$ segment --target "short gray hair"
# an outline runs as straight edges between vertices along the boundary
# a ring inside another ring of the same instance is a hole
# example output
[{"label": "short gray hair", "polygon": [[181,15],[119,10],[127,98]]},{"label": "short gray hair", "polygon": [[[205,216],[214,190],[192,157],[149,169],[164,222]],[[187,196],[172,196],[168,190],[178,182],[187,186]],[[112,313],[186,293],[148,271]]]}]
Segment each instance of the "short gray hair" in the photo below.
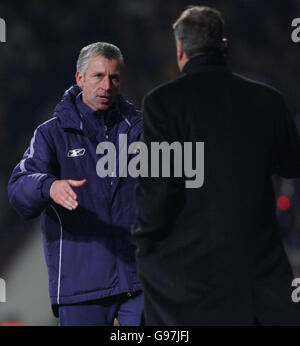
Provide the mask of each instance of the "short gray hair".
[{"label": "short gray hair", "polygon": [[221,47],[223,36],[223,31],[224,21],[220,12],[212,8],[204,6],[190,6],[183,12],[173,25],[175,39],[181,41],[183,49],[187,56],[189,58],[200,53],[207,53],[216,50]]},{"label": "short gray hair", "polygon": [[88,61],[90,57],[98,56],[102,56],[107,59],[111,60],[113,59],[117,59],[121,62],[120,63],[122,67],[124,65],[124,61],[123,56],[119,48],[116,46],[112,44],[105,42],[97,42],[88,45],[82,48],[79,55],[76,66],[78,71],[83,75],[84,75],[88,67]]}]

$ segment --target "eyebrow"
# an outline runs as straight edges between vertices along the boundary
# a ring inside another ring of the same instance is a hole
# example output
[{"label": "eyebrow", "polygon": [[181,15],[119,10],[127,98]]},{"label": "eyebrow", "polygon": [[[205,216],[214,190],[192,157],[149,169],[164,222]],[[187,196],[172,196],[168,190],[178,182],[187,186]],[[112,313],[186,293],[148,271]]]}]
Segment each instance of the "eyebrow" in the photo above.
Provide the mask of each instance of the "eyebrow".
[{"label": "eyebrow", "polygon": [[120,74],[116,73],[114,74],[112,74],[111,77],[120,77]]},{"label": "eyebrow", "polygon": [[[99,75],[103,76],[105,74],[102,72],[96,72],[92,75],[95,76]],[[115,74],[111,74],[110,77],[120,77],[120,74],[118,73],[113,73]]]}]

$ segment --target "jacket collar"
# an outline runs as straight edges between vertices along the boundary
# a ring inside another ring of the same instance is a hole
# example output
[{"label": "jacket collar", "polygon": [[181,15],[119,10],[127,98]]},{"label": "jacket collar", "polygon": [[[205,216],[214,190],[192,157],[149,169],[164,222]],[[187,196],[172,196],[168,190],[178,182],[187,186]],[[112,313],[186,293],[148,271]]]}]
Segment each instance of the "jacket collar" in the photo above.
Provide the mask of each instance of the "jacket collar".
[{"label": "jacket collar", "polygon": [[211,52],[213,53],[208,53],[200,55],[197,55],[188,60],[186,64],[184,66],[180,74],[184,74],[201,72],[227,69],[227,67],[225,59],[223,55],[219,52]]},{"label": "jacket collar", "polygon": [[82,91],[76,84],[65,91],[61,100],[56,106],[54,111],[54,115],[59,119],[61,123],[63,128],[70,128],[78,130],[82,130],[82,121],[79,110],[77,109],[75,100],[77,95]]},{"label": "jacket collar", "polygon": [[[85,123],[80,111],[76,103],[76,96],[83,91],[76,85],[74,85],[64,92],[62,99],[55,108],[54,115],[60,119],[63,128],[70,128],[82,131]],[[116,116],[113,112],[116,112],[125,120],[129,127],[133,125],[141,119],[141,114],[135,108],[133,104],[132,104],[120,95],[118,95],[115,102],[115,105],[108,110],[112,113],[107,116]]]}]

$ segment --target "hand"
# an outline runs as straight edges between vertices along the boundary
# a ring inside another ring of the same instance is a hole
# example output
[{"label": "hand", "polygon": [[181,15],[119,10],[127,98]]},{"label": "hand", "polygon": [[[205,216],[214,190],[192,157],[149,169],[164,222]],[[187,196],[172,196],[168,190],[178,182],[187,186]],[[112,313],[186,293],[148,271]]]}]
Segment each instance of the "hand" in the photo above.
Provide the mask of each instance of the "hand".
[{"label": "hand", "polygon": [[71,187],[71,186],[75,187],[79,187],[83,186],[86,182],[88,180],[85,179],[81,180],[57,180],[53,182],[50,188],[50,196],[54,202],[60,205],[69,210],[72,210],[77,208],[78,204],[77,200],[77,196]]}]

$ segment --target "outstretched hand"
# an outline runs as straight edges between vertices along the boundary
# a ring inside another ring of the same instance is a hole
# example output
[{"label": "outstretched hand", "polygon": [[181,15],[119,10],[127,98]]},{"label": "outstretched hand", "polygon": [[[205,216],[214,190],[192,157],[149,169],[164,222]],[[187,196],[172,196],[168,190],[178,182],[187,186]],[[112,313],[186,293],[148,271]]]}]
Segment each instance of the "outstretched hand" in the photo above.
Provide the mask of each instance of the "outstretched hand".
[{"label": "outstretched hand", "polygon": [[83,186],[86,182],[88,180],[85,179],[81,180],[57,180],[53,182],[50,188],[50,196],[54,202],[60,205],[69,210],[71,210],[76,209],[78,205],[76,193],[73,191],[72,187],[79,187]]}]

